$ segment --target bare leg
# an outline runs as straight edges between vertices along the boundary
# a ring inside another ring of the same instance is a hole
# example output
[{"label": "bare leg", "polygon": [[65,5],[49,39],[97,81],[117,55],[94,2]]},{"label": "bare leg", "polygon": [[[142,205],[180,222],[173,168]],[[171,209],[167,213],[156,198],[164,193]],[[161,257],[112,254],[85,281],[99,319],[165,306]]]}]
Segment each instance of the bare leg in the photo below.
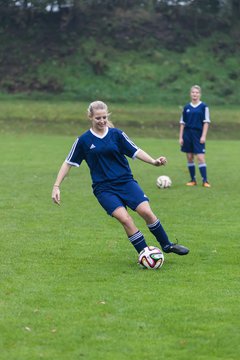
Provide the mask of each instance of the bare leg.
[{"label": "bare leg", "polygon": [[137,232],[138,230],[138,229],[135,225],[132,218],[124,207],[118,207],[112,214],[112,216],[118,220],[121,223],[125,230],[128,236],[130,236]]},{"label": "bare leg", "polygon": [[146,242],[142,233],[138,229],[135,225],[133,220],[132,218],[124,207],[119,207],[113,212],[112,216],[114,217],[121,223],[125,230],[129,240],[139,254],[147,245]]},{"label": "bare leg", "polygon": [[157,220],[157,219],[156,215],[152,212],[150,205],[148,201],[145,201],[138,205],[138,208],[137,206],[136,211],[145,221],[147,225],[152,224]]},{"label": "bare leg", "polygon": [[205,164],[205,154],[197,154],[197,158],[199,166],[201,164]]},{"label": "bare leg", "polygon": [[186,155],[188,163],[193,163],[194,161],[194,154],[192,153],[186,153]]}]

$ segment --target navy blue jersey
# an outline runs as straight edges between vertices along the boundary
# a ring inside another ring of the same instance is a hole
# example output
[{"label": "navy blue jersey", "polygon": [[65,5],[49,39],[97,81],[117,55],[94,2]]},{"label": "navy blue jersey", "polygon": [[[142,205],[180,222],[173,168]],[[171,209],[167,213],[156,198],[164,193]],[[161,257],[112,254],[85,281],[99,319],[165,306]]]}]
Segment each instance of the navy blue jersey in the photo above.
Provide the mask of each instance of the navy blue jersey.
[{"label": "navy blue jersey", "polygon": [[87,162],[90,172],[92,180],[92,185],[94,190],[98,187],[104,188],[109,184],[124,182],[134,179],[132,173],[125,155],[129,157],[134,158],[139,148],[132,142],[124,132],[116,128],[107,128],[106,133],[102,136],[97,135],[91,128],[79,137],[77,139],[73,145],[71,150],[66,159],[67,163],[74,166],[79,166],[84,159]]},{"label": "navy blue jersey", "polygon": [[209,111],[208,107],[205,103],[201,102],[197,105],[193,105],[191,102],[184,107],[182,115],[179,123],[184,125],[186,129],[189,128],[189,129],[202,130],[203,128],[203,124],[206,123],[210,123]]}]

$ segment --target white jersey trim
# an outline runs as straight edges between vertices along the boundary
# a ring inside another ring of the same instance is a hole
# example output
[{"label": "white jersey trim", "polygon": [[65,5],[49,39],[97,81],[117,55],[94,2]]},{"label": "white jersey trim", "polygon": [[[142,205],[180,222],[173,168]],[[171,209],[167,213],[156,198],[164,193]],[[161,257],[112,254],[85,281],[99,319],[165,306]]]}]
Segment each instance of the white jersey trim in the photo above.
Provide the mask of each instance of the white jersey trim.
[{"label": "white jersey trim", "polygon": [[95,136],[101,139],[103,139],[108,133],[109,128],[107,127],[104,134],[102,135],[100,135],[94,132],[95,131],[91,128],[90,127],[90,132]]},{"label": "white jersey trim", "polygon": [[65,161],[66,163],[73,166],[78,167],[79,167],[81,166],[77,163],[66,160]]},{"label": "white jersey trim", "polygon": [[72,146],[72,147],[66,159],[66,161],[67,163],[72,156],[74,152],[78,142],[78,138],[77,138],[73,145]]},{"label": "white jersey trim", "polygon": [[138,148],[136,152],[133,154],[132,159],[135,160],[138,152],[142,149]]},{"label": "white jersey trim", "polygon": [[125,134],[127,133],[122,132],[122,135],[128,143],[129,143],[135,148],[138,150],[138,148],[134,142]]},{"label": "white jersey trim", "polygon": [[202,101],[201,101],[196,104],[192,104],[194,103],[190,102],[190,105],[195,108],[199,106],[202,102]]}]

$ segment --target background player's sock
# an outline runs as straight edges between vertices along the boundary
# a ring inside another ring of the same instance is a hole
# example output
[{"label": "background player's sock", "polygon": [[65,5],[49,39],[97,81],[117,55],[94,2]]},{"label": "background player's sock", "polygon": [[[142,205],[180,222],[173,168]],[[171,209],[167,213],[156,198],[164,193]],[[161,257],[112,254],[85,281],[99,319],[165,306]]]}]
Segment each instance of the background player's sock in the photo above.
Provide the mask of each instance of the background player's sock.
[{"label": "background player's sock", "polygon": [[153,224],[149,224],[147,225],[152,234],[154,235],[161,246],[163,250],[164,250],[171,246],[172,244],[169,240],[167,235],[160,222],[158,218]]},{"label": "background player's sock", "polygon": [[199,164],[199,170],[202,177],[202,181],[205,182],[207,182],[207,167],[205,163],[203,164]]},{"label": "background player's sock", "polygon": [[128,237],[129,240],[139,254],[145,247],[147,247],[147,245],[145,241],[143,234],[139,231],[134,234]]},{"label": "background player's sock", "polygon": [[190,175],[192,181],[196,181],[195,172],[195,164],[193,163],[189,163],[187,164]]}]

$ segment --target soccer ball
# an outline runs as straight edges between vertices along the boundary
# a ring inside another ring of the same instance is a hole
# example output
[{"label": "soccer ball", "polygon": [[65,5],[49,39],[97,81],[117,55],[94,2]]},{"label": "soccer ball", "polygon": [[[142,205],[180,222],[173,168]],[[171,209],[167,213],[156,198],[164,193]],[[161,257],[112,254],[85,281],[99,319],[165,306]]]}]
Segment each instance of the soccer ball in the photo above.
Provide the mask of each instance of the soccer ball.
[{"label": "soccer ball", "polygon": [[152,246],[148,246],[150,247],[146,247],[141,251],[139,255],[138,262],[142,268],[152,269],[156,269],[160,268],[163,264],[164,260],[164,256],[160,249],[156,247]]},{"label": "soccer ball", "polygon": [[161,188],[161,189],[165,188],[169,188],[172,184],[172,182],[170,178],[168,176],[162,175],[163,176],[159,176],[157,179],[156,183],[157,187]]}]

